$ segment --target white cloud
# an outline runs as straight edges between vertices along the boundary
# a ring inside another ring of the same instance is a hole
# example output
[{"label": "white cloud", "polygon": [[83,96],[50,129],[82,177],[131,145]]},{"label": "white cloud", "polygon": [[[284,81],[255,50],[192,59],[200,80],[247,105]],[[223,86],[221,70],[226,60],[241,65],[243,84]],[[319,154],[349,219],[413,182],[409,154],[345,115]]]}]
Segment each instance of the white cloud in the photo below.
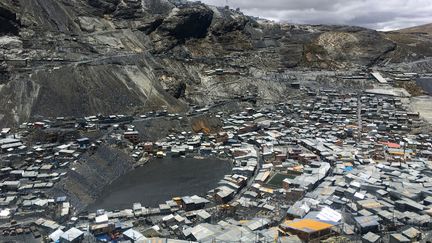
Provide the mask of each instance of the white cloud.
[{"label": "white cloud", "polygon": [[[228,0],[228,4],[232,8],[239,8],[246,14],[284,22],[311,24],[333,24],[356,25],[381,30],[390,30],[397,29],[429,23],[432,23],[432,0],[321,0],[304,0],[300,1],[296,0]],[[200,0],[205,3],[218,6],[226,6],[227,0]]]}]

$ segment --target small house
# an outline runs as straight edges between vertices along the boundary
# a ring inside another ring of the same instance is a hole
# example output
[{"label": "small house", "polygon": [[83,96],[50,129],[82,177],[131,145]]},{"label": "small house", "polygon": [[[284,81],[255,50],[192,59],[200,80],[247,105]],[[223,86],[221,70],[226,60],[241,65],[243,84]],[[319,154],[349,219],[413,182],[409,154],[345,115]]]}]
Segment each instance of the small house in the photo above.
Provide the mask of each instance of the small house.
[{"label": "small house", "polygon": [[139,133],[138,131],[126,131],[128,132],[124,132],[123,137],[124,135],[124,138],[135,144],[139,143],[140,140]]}]

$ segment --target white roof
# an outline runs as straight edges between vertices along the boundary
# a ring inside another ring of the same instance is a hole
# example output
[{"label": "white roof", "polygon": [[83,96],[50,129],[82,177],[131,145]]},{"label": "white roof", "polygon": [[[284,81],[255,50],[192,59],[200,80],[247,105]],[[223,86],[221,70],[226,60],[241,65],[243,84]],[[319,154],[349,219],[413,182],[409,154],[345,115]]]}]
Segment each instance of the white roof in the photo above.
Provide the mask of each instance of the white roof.
[{"label": "white roof", "polygon": [[342,219],[342,215],[338,212],[328,207],[326,207],[321,210],[321,211],[317,216],[318,219],[325,221],[338,222]]},{"label": "white roof", "polygon": [[215,234],[214,233],[214,232],[209,229],[208,228],[203,226],[205,224],[199,224],[201,225],[197,225],[191,229],[191,233],[197,241],[199,241],[209,237]]},{"label": "white roof", "polygon": [[145,237],[139,232],[133,229],[128,229],[130,230],[127,230],[122,234],[133,241],[143,240],[147,238]]},{"label": "white roof", "polygon": [[52,241],[57,242],[64,233],[64,231],[60,229],[58,229],[56,230],[49,235],[49,237]]},{"label": "white roof", "polygon": [[175,215],[172,214],[168,215],[162,218],[163,221],[168,221],[174,218],[174,216]]},{"label": "white roof", "polygon": [[357,192],[354,194],[354,197],[361,199],[364,199],[365,197],[365,195],[361,193]]},{"label": "white roof", "polygon": [[76,151],[74,150],[63,149],[58,152],[68,154],[72,154]]},{"label": "white roof", "polygon": [[207,211],[203,210],[198,210],[197,212],[196,210],[196,215],[197,215],[202,218],[205,219],[209,218],[211,217],[211,213],[210,215]]},{"label": "white roof", "polygon": [[5,210],[1,210],[0,213],[0,217],[8,217],[10,214],[10,209],[3,209]]},{"label": "white roof", "polygon": [[73,241],[73,240],[78,238],[85,233],[82,232],[82,231],[76,228],[72,228],[62,234],[61,237],[62,238],[68,241]]},{"label": "white roof", "polygon": [[13,138],[3,138],[5,139],[0,139],[0,145],[14,143],[20,142],[20,140]]},{"label": "white roof", "polygon": [[299,207],[302,209],[307,213],[310,211],[310,207],[305,203],[304,203]]},{"label": "white roof", "polygon": [[95,218],[95,222],[98,223],[103,223],[108,221],[108,216],[107,214],[103,214],[103,215],[98,216]]},{"label": "white roof", "polygon": [[373,76],[378,82],[383,83],[387,83],[387,80],[384,78],[383,77],[379,72],[373,72],[372,74]]}]

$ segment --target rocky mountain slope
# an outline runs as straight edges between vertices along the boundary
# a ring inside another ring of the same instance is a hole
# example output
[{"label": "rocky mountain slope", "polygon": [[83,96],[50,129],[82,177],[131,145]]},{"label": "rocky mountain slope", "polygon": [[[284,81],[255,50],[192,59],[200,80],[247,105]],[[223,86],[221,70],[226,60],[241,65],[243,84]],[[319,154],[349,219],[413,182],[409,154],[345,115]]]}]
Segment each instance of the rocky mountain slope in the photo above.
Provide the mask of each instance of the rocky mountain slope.
[{"label": "rocky mountain slope", "polygon": [[[130,113],[160,109],[163,105],[172,111],[186,110],[189,104],[204,104],[222,99],[229,99],[246,94],[258,95],[263,100],[276,100],[291,93],[289,82],[290,78],[280,73],[284,70],[341,70],[371,66],[385,62],[400,62],[421,60],[428,52],[417,53],[416,49],[384,33],[358,27],[336,26],[318,26],[279,24],[247,16],[237,11],[178,0],[2,0],[0,5],[0,126],[14,125],[34,117],[81,116],[99,113]],[[418,41],[427,46],[431,41],[425,38]]]},{"label": "rocky mountain slope", "polygon": [[401,66],[408,66],[411,70],[416,72],[420,72],[424,71],[429,72],[432,70],[432,63],[430,59],[432,55],[432,32],[431,30],[432,24],[427,24],[429,25],[425,25],[394,31],[386,32],[385,34],[387,38],[393,42],[397,43],[397,47],[394,51],[389,54],[389,59],[395,62],[404,64]]},{"label": "rocky mountain slope", "polygon": [[417,26],[412,27],[399,30],[398,32],[405,33],[415,33],[430,34],[428,35],[432,34],[432,23],[430,24],[428,24]]}]

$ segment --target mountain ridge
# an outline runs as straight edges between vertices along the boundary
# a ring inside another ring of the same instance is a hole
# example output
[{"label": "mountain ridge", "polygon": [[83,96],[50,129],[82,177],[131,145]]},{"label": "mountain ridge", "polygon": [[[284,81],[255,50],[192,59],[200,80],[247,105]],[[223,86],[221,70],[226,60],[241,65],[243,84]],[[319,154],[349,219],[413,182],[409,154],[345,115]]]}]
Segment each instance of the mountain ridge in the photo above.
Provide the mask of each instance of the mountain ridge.
[{"label": "mountain ridge", "polygon": [[432,34],[432,23],[427,24],[421,25],[411,27],[398,30],[397,31],[397,32],[408,33],[419,33]]}]

